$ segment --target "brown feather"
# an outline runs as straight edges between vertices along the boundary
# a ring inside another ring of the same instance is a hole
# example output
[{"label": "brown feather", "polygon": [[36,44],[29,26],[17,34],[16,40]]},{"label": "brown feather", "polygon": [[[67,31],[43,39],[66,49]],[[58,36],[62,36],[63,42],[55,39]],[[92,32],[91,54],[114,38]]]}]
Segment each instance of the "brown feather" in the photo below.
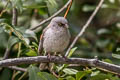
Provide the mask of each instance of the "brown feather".
[{"label": "brown feather", "polygon": [[45,31],[49,28],[49,24],[43,31],[43,32],[40,37],[39,47],[38,48],[38,52],[39,56],[42,55],[43,48],[43,44],[44,38],[43,38]]}]

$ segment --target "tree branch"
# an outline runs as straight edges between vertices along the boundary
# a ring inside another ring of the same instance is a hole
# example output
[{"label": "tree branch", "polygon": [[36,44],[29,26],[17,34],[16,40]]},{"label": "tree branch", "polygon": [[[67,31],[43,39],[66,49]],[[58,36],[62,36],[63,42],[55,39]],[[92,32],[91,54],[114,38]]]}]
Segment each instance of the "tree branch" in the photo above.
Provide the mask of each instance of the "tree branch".
[{"label": "tree branch", "polygon": [[7,8],[10,1],[11,0],[8,0],[4,8],[0,13],[0,18],[3,14],[4,13],[8,10],[5,9]]},{"label": "tree branch", "polygon": [[13,26],[17,26],[17,20],[18,16],[17,18],[18,14],[17,9],[15,8],[13,8],[12,13],[13,13],[12,20],[12,24]]},{"label": "tree branch", "polygon": [[64,64],[79,64],[83,66],[92,66],[104,69],[115,73],[120,75],[120,66],[112,64],[105,62],[95,59],[91,59],[77,58],[72,58],[66,59],[61,57],[51,56],[51,60],[48,59],[47,56],[39,56],[35,57],[24,57],[20,58],[8,59],[0,61],[0,67],[5,67],[18,65],[25,64],[39,63],[44,62],[50,62]]},{"label": "tree branch", "polygon": [[66,18],[69,11],[72,5],[73,0],[72,2],[72,0],[71,1],[65,13],[64,18]]},{"label": "tree branch", "polygon": [[65,10],[69,4],[70,4],[72,0],[68,0],[68,2],[59,10],[50,17],[46,19],[41,22],[39,22],[41,23],[36,26],[30,29],[31,30],[35,30],[43,24],[47,22],[53,18],[54,17],[61,13],[63,10],[64,12],[64,8]]},{"label": "tree branch", "polygon": [[27,71],[27,69],[14,66],[10,66],[6,67],[11,69],[20,71],[25,72]]},{"label": "tree branch", "polygon": [[73,49],[73,47],[79,38],[81,35],[82,37],[82,35],[85,31],[86,29],[89,25],[95,16],[98,11],[102,5],[104,1],[105,0],[100,0],[99,4],[98,5],[92,14],[89,18],[86,23],[83,27],[81,31],[79,33],[75,38],[72,43],[69,47],[65,55],[66,57],[68,55],[71,49],[72,47]]},{"label": "tree branch", "polygon": [[3,59],[7,59],[9,55],[10,51],[11,50],[7,47],[4,54]]}]

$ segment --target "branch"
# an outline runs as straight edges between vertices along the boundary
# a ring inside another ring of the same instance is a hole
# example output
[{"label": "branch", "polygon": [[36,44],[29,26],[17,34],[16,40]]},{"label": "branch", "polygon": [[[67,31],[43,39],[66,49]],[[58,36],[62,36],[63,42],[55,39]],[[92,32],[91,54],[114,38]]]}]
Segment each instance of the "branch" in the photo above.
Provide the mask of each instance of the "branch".
[{"label": "branch", "polygon": [[72,5],[73,0],[72,2],[72,0],[71,1],[69,5],[67,10],[66,11],[66,12],[64,16],[64,18],[66,18],[69,11]]},{"label": "branch", "polygon": [[3,59],[7,59],[9,57],[10,49],[7,47],[4,54]]},{"label": "branch", "polygon": [[71,49],[75,44],[79,38],[81,35],[82,37],[82,35],[85,31],[86,29],[89,25],[95,16],[102,5],[104,1],[105,0],[101,0],[96,8],[92,14],[89,18],[85,25],[84,25],[82,29],[79,33],[75,38],[72,43],[69,47],[65,55],[66,57],[68,55]]},{"label": "branch", "polygon": [[62,64],[79,64],[83,66],[92,66],[104,69],[115,73],[120,75],[120,66],[119,66],[105,62],[95,59],[91,59],[77,58],[72,58],[66,59],[61,57],[51,56],[51,59],[48,59],[47,56],[38,56],[36,57],[27,57],[17,58],[11,59],[1,60],[0,63],[0,67],[5,67],[18,65],[25,64],[39,63],[44,62],[50,62]]},{"label": "branch", "polygon": [[8,10],[5,9],[7,8],[10,1],[11,0],[8,0],[3,10],[1,11],[0,16],[0,18],[3,14],[4,13]]},{"label": "branch", "polygon": [[59,10],[50,17],[46,19],[41,22],[39,22],[41,23],[36,26],[30,29],[31,30],[35,30],[41,26],[43,24],[47,22],[59,14],[63,11],[65,10],[63,9],[66,9],[69,4],[70,4],[72,0],[68,0],[68,2]]},{"label": "branch", "polygon": [[20,71],[25,72],[27,71],[27,69],[14,66],[10,66],[6,67],[11,69]]},{"label": "branch", "polygon": [[12,24],[13,26],[17,26],[17,15],[18,17],[17,9],[15,8],[13,8],[12,13],[13,13],[12,20]]}]

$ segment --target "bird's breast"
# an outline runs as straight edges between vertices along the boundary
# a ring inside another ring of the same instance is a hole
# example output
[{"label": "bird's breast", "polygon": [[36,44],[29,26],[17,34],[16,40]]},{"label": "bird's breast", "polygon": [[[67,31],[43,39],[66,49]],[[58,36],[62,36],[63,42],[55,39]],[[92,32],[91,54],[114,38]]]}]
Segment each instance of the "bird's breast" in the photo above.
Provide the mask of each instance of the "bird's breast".
[{"label": "bird's breast", "polygon": [[49,28],[44,34],[43,48],[44,48],[46,52],[61,52],[65,50],[63,49],[66,49],[69,43],[70,39],[70,34],[68,30],[63,28],[57,29],[57,30]]}]

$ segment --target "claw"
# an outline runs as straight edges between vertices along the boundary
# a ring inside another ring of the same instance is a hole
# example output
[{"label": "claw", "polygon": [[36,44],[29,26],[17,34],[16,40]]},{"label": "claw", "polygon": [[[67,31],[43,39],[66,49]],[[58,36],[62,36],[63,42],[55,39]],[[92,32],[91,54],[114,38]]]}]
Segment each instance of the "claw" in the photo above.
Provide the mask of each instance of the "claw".
[{"label": "claw", "polygon": [[67,56],[63,56],[63,57],[65,60],[69,58],[65,57]]},{"label": "claw", "polygon": [[47,57],[49,60],[50,62],[51,60],[51,56],[49,52],[47,56]]}]

